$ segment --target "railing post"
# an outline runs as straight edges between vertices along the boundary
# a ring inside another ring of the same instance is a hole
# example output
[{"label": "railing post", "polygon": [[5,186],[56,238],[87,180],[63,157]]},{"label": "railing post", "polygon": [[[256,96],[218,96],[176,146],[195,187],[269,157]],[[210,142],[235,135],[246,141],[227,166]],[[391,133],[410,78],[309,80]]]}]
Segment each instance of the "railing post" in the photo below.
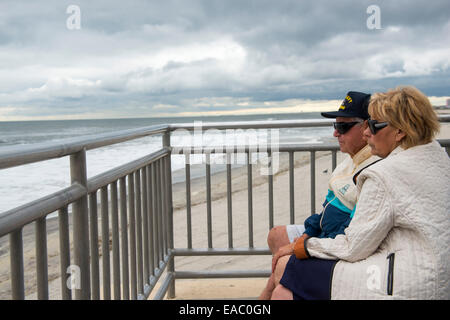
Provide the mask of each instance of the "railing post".
[{"label": "railing post", "polygon": [[89,236],[88,213],[87,184],[86,155],[86,150],[84,149],[70,156],[71,184],[77,183],[86,188],[86,194],[77,201],[73,203],[73,230],[74,252],[74,263],[79,268],[80,274],[73,274],[72,276],[80,277],[79,282],[79,286],[74,287],[75,293],[75,299],[80,300],[86,300],[90,299],[90,281],[89,258]]},{"label": "railing post", "polygon": [[295,187],[294,180],[294,152],[289,152],[289,186],[290,206],[290,224],[295,224],[295,202],[294,185]]},{"label": "railing post", "polygon": [[89,204],[90,234],[90,238],[91,272],[91,300],[99,300],[100,298],[99,258],[98,241],[98,222],[97,199],[97,190],[89,195]]},{"label": "railing post", "polygon": [[247,178],[248,200],[248,221],[249,243],[249,247],[252,248],[254,247],[253,236],[253,194],[252,173],[252,165],[251,160],[252,154],[251,150],[248,150],[247,157]]},{"label": "railing post", "polygon": [[125,300],[129,300],[130,287],[129,282],[129,267],[128,230],[127,204],[126,180],[126,176],[119,179],[120,206],[119,204],[120,230],[121,255],[122,269],[121,267],[122,272],[121,285],[122,287],[122,298]]},{"label": "railing post", "polygon": [[227,206],[228,228],[228,248],[233,248],[233,233],[232,212],[232,183],[231,162],[231,153],[227,152],[226,154],[227,160],[226,166],[227,186]]},{"label": "railing post", "polygon": [[316,209],[315,204],[315,184],[316,186],[315,175],[316,167],[315,160],[316,158],[315,151],[310,151],[310,186],[311,206],[311,215],[315,214]]},{"label": "railing post", "polygon": [[334,171],[337,165],[337,152],[336,150],[332,150],[332,171]]},{"label": "railing post", "polygon": [[48,279],[48,270],[47,247],[47,240],[46,221],[46,217],[36,220],[35,224],[36,254],[36,262],[37,284],[37,296],[38,300],[49,300]]},{"label": "railing post", "polygon": [[272,151],[271,148],[268,152],[268,195],[269,201],[268,205],[269,213],[269,230],[271,230],[274,226],[274,211],[273,190],[273,164]]},{"label": "railing post", "polygon": [[23,247],[22,228],[17,230],[10,233],[10,255],[11,277],[11,291],[13,300],[25,300],[24,270],[23,261]]},{"label": "railing post", "polygon": [[[163,136],[163,147],[170,148],[169,154],[166,158],[167,162],[165,168],[166,170],[165,177],[167,180],[166,187],[167,197],[166,196],[167,203],[167,208],[168,240],[168,250],[171,257],[168,262],[167,268],[169,273],[174,273],[175,271],[174,258],[171,254],[171,252],[174,248],[173,227],[173,214],[172,191],[172,187],[171,164],[171,151],[170,130],[167,130]],[[175,298],[175,276],[168,287],[168,298]]]},{"label": "railing post", "polygon": [[59,235],[60,234],[59,240],[60,256],[61,282],[61,294],[63,300],[72,300],[72,294],[67,282],[68,277],[67,274],[68,267],[70,266],[70,247],[69,224],[69,220],[68,207],[66,206],[58,210]]}]

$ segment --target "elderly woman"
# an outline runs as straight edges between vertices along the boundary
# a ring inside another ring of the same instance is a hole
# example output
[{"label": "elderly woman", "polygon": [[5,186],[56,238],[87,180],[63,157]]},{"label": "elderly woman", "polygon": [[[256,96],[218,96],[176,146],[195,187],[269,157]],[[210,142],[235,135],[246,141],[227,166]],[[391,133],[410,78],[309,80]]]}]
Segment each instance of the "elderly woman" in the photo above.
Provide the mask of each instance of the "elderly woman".
[{"label": "elderly woman", "polygon": [[353,220],[343,235],[338,235],[335,239],[301,238],[294,243],[281,248],[274,256],[275,280],[279,282],[272,294],[272,299],[387,299],[391,298],[410,299],[450,299],[450,159],[442,147],[433,139],[439,128],[438,119],[427,97],[414,87],[400,87],[390,91],[373,95],[369,107],[369,126],[364,133],[373,153],[385,159],[365,168],[356,178],[359,198]]}]

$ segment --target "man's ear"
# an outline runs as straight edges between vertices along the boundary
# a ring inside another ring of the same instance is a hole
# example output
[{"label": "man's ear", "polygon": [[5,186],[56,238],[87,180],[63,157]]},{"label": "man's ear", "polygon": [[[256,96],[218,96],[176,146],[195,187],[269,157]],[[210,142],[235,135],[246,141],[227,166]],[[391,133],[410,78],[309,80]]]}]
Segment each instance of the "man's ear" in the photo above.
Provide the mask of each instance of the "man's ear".
[{"label": "man's ear", "polygon": [[363,131],[367,129],[368,125],[368,121],[366,120],[365,119],[361,127],[363,128]]}]

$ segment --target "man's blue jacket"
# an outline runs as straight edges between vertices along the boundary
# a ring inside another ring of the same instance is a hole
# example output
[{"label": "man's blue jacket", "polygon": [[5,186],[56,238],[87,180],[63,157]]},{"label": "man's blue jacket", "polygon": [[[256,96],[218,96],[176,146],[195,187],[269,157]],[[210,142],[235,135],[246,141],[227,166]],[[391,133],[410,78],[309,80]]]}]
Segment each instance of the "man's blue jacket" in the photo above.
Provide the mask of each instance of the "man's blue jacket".
[{"label": "man's blue jacket", "polygon": [[324,208],[321,214],[314,214],[306,219],[304,223],[305,231],[310,237],[327,238],[335,238],[339,234],[344,234],[344,230],[348,227],[355,210],[355,208],[350,209],[343,205],[339,199],[334,195],[333,191],[329,190],[323,205]]}]

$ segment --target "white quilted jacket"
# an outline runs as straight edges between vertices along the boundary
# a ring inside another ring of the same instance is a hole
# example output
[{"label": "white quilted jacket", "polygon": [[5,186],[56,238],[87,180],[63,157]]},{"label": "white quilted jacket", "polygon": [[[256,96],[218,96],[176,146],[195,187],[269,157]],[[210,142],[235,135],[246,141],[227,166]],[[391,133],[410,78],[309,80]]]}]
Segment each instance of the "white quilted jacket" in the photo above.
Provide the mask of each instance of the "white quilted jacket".
[{"label": "white quilted jacket", "polygon": [[385,159],[364,170],[358,178],[359,199],[354,217],[344,234],[332,239],[311,238],[306,242],[307,251],[311,256],[326,259],[340,259],[333,271],[331,286],[331,299],[450,299],[450,160],[446,152],[435,140],[429,144],[418,146],[404,150],[398,147]]}]

